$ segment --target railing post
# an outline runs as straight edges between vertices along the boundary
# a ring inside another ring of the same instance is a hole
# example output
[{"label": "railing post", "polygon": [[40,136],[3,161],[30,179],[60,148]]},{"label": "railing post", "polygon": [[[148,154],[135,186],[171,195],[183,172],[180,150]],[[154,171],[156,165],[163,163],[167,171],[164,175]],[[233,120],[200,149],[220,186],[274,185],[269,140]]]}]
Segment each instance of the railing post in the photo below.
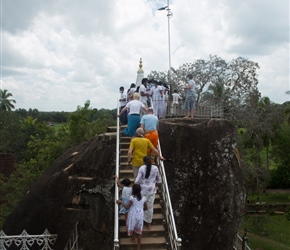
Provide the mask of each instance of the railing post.
[{"label": "railing post", "polygon": [[114,239],[114,250],[118,250],[120,247],[119,243],[119,239]]},{"label": "railing post", "polygon": [[177,250],[181,250],[182,243],[182,239],[180,238],[179,238],[175,241],[177,241]]},{"label": "railing post", "polygon": [[242,250],[246,250],[247,242],[248,238],[247,237],[247,229],[244,229],[244,234],[242,238]]}]

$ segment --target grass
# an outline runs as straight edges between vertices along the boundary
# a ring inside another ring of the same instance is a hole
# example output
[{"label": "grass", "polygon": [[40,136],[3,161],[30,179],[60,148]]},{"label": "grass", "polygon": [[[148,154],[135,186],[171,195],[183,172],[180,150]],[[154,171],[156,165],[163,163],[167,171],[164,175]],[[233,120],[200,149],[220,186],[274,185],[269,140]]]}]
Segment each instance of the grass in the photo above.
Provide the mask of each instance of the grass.
[{"label": "grass", "polygon": [[[265,214],[261,215],[245,215],[241,226],[239,230],[239,235],[243,236],[245,227],[247,229],[248,243],[249,247],[253,250],[290,250],[290,220],[287,220],[286,215],[274,215]],[[254,202],[256,201],[265,202],[266,204],[270,204],[289,203],[290,208],[290,193],[285,191],[279,192],[279,190],[273,190],[271,191],[267,191],[266,193],[256,194],[248,196],[249,200]]]},{"label": "grass", "polygon": [[279,203],[289,203],[290,205],[290,193],[262,193],[258,195],[250,195],[248,196],[248,200],[252,201],[256,201],[265,202],[266,204]]},{"label": "grass", "polygon": [[259,249],[260,250],[290,250],[290,221],[286,219],[285,215],[248,215],[245,216],[242,224],[240,228],[239,233],[242,237],[244,228],[247,228],[248,232],[247,237],[248,235],[248,243],[249,247],[253,250]]}]

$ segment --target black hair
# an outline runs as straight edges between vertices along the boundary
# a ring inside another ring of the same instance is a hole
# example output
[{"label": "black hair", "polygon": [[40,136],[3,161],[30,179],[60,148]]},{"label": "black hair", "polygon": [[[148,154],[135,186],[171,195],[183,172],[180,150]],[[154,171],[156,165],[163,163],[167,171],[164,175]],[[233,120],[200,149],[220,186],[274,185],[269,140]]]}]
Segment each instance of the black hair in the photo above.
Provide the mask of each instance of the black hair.
[{"label": "black hair", "polygon": [[150,157],[146,156],[143,158],[143,160],[146,166],[146,172],[145,177],[147,180],[150,174],[151,170],[151,168],[152,166]]},{"label": "black hair", "polygon": [[128,178],[124,178],[120,183],[127,187],[130,186],[131,182]]},{"label": "black hair", "polygon": [[174,90],[174,93],[177,93],[177,90]]},{"label": "black hair", "polygon": [[140,201],[142,199],[141,192],[141,186],[138,184],[134,184],[132,188],[132,195],[137,197],[137,201],[138,200]]},{"label": "black hair", "polygon": [[143,86],[146,82],[148,82],[148,79],[147,78],[143,78],[142,81]]},{"label": "black hair", "polygon": [[131,88],[135,88],[137,86],[133,83],[132,82],[129,89],[128,87],[127,93],[129,93],[131,89]]},{"label": "black hair", "polygon": [[137,87],[135,92],[139,93],[139,90],[140,86]]},{"label": "black hair", "polygon": [[193,79],[193,75],[192,74],[188,74],[187,76],[189,79]]}]

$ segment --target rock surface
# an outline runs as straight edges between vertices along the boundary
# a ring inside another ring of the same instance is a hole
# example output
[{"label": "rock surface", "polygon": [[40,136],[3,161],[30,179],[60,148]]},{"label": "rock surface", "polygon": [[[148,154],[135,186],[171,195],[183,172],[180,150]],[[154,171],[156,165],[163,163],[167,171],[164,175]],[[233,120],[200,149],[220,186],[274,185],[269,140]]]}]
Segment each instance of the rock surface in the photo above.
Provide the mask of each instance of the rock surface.
[{"label": "rock surface", "polygon": [[238,154],[235,150],[236,136],[236,130],[234,126],[226,120],[190,119],[169,119],[161,122],[159,136],[160,134],[162,152],[166,159],[166,172],[178,230],[179,236],[183,240],[182,249],[214,250],[227,250],[233,249],[233,245],[237,230],[244,213],[245,199],[244,179],[242,171],[239,167],[239,163]]},{"label": "rock surface", "polygon": [[[181,249],[193,249],[204,250],[216,249],[224,250],[231,249],[243,214],[245,201],[244,179],[235,152],[236,131],[233,125],[225,120],[188,119],[167,119],[160,121],[160,137],[162,152],[166,159],[165,165],[179,237],[183,240]],[[58,159],[51,167],[31,188],[28,194],[24,196],[4,225],[3,230],[7,235],[20,234],[24,228],[30,234],[41,234],[46,227],[50,233],[58,234],[58,239],[54,249],[63,249],[77,221],[79,232],[79,245],[83,250],[98,249],[113,249],[114,189],[115,159],[116,142],[114,133],[107,133],[69,150]]]},{"label": "rock surface", "polygon": [[114,193],[114,179],[112,178],[115,173],[115,159],[116,143],[115,134],[105,134],[78,146],[70,149],[59,158],[54,163],[44,175],[33,185],[29,191],[23,198],[3,226],[3,230],[6,235],[13,235],[20,234],[24,228],[30,235],[37,234],[42,234],[46,228],[52,234],[58,234],[58,238],[54,248],[55,250],[64,249],[66,243],[72,232],[77,221],[79,222],[78,226],[79,236],[79,245],[83,250],[94,249],[98,246],[102,249],[108,249],[113,243]]}]

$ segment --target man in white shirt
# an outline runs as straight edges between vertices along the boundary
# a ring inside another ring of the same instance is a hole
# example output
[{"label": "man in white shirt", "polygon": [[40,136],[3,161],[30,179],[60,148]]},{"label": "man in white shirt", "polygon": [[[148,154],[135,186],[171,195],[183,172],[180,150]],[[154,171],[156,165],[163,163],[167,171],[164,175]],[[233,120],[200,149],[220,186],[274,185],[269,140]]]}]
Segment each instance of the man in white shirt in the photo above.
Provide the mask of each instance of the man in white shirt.
[{"label": "man in white shirt", "polygon": [[[148,80],[147,78],[143,78],[142,81],[142,83],[139,89],[140,101],[144,104],[146,108],[148,107],[147,102],[148,93],[147,93],[146,89]],[[142,111],[141,116],[145,114]]]},{"label": "man in white shirt", "polygon": [[[120,104],[120,108],[119,113],[126,105],[127,95],[124,91],[124,87],[122,85],[119,90],[120,90],[120,95],[121,95],[119,100]],[[120,118],[121,123],[122,125],[126,125],[127,123],[127,111],[125,111]]]}]

